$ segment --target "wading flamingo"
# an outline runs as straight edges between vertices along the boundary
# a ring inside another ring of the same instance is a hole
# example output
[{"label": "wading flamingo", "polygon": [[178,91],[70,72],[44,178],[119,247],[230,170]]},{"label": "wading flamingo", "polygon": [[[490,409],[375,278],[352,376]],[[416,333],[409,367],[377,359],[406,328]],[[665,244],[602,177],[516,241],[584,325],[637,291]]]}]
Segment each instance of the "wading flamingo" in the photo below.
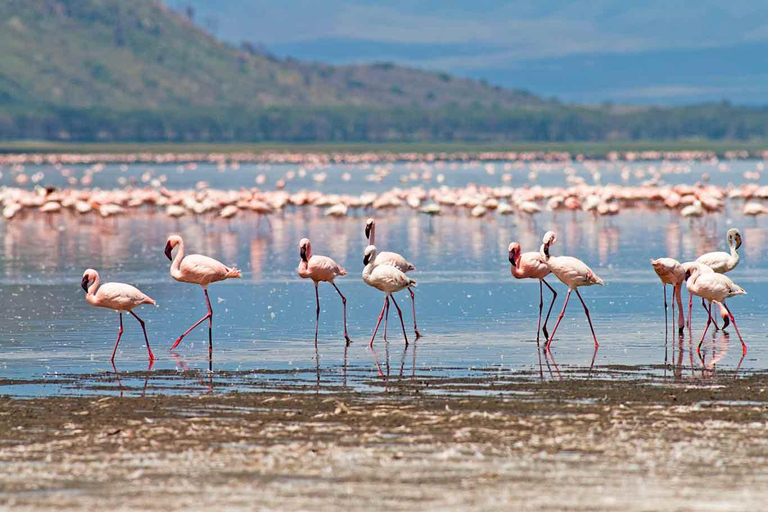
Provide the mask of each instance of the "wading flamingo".
[{"label": "wading flamingo", "polygon": [[406,276],[406,274],[391,264],[376,265],[377,257],[377,250],[375,246],[369,245],[365,250],[363,262],[365,266],[363,272],[362,276],[365,283],[385,293],[386,294],[383,307],[374,330],[369,346],[372,347],[378,329],[386,308],[388,317],[389,299],[391,299],[397,310],[400,318],[406,345],[408,345],[408,340],[401,311],[392,294],[411,287],[416,286],[416,281]]},{"label": "wading flamingo", "polygon": [[[406,260],[401,254],[385,251],[380,253],[376,257],[375,266],[388,265],[393,266],[404,273],[417,269],[413,265]],[[370,218],[366,220],[365,235],[369,242],[369,246],[375,246],[375,231],[376,227],[374,218]],[[417,327],[415,305],[415,296],[413,291],[409,286],[408,290],[412,300],[412,306],[414,322],[414,331],[417,339],[422,337]]]},{"label": "wading flamingo", "polygon": [[[738,228],[730,228],[726,235],[726,240],[730,249],[730,253],[719,251],[707,253],[696,259],[696,263],[701,263],[711,268],[715,273],[724,274],[732,270],[738,265],[740,258],[737,251],[742,244],[742,237]],[[727,309],[719,304],[721,315],[724,321],[723,330],[729,325],[729,315]],[[689,300],[688,325],[691,326],[691,318],[692,298],[689,294]],[[713,320],[716,329],[718,329],[717,323]]]},{"label": "wading flamingo", "polygon": [[577,258],[565,256],[555,257],[550,256],[550,246],[556,242],[556,234],[550,230],[544,236],[540,252],[550,271],[562,282],[568,287],[563,308],[559,316],[551,336],[547,342],[546,349],[549,349],[554,338],[558,327],[563,317],[572,291],[575,291],[584,309],[593,337],[596,350],[599,346],[591,321],[589,311],[578,290],[580,286],[603,285],[603,281],[585,264]]},{"label": "wading flamingo", "polygon": [[[743,355],[747,353],[747,348],[739,331],[733,315],[725,302],[727,298],[738,295],[747,294],[745,290],[731,281],[729,278],[724,275],[716,273],[707,273],[702,271],[702,264],[696,263],[689,268],[686,272],[686,285],[688,292],[708,301],[710,313],[712,301],[717,301],[724,307],[732,323],[742,344],[742,351]],[[712,320],[711,313],[706,325],[698,346],[697,351],[700,356],[700,349],[708,328]]]},{"label": "wading flamingo", "polygon": [[673,286],[672,310],[673,324],[675,315],[675,300],[677,300],[678,306],[678,323],[679,333],[683,332],[685,324],[681,295],[681,291],[682,285],[685,280],[685,270],[680,262],[672,258],[659,258],[655,260],[651,258],[650,262],[663,285],[663,289],[665,313],[665,326],[667,321],[667,308],[668,310],[666,291],[666,285],[669,284]]},{"label": "wading flamingo", "polygon": [[[548,339],[547,323],[557,296],[557,292],[549,285],[544,278],[551,273],[540,252],[530,252],[522,253],[520,243],[514,242],[508,246],[508,254],[509,260],[512,265],[511,270],[512,275],[517,279],[523,279],[527,278],[539,280],[540,288],[540,302],[537,329],[537,343],[539,340],[539,331],[543,330],[546,339]],[[553,298],[550,304],[543,328],[541,329],[541,321],[543,306],[543,288],[542,283],[546,285],[553,294]]]},{"label": "wading flamingo", "polygon": [[148,352],[150,365],[155,359],[149,344],[144,321],[139,318],[132,310],[138,306],[145,304],[157,305],[155,301],[133,286],[122,283],[105,283],[99,287],[99,275],[95,269],[87,269],[82,276],[81,286],[86,292],[86,300],[91,305],[116,310],[119,314],[119,329],[111,360],[113,362],[123,331],[123,325],[122,318],[123,312],[129,312],[140,324],[143,331]]},{"label": "wading flamingo", "polygon": [[333,280],[338,276],[343,276],[347,274],[346,270],[329,257],[312,254],[311,243],[307,238],[302,238],[299,245],[301,259],[297,271],[301,278],[309,278],[313,280],[316,292],[317,309],[316,310],[316,327],[315,340],[317,341],[319,322],[320,307],[318,285],[319,282],[329,282],[335,288],[342,300],[343,306],[344,330],[344,334],[347,344],[351,343],[347,330],[346,309],[346,299]]},{"label": "wading flamingo", "polygon": [[[186,335],[207,319],[209,320],[209,359],[212,355],[212,320],[213,314],[207,289],[209,284],[232,278],[241,278],[241,271],[235,268],[229,268],[218,261],[204,255],[184,255],[184,242],[180,235],[171,235],[168,239],[164,250],[165,254],[172,263],[170,270],[171,276],[177,281],[201,285],[204,291],[208,310],[207,314],[186,331],[176,340],[171,349],[175,349]],[[172,257],[172,250],[178,246],[178,250],[175,257]]]}]

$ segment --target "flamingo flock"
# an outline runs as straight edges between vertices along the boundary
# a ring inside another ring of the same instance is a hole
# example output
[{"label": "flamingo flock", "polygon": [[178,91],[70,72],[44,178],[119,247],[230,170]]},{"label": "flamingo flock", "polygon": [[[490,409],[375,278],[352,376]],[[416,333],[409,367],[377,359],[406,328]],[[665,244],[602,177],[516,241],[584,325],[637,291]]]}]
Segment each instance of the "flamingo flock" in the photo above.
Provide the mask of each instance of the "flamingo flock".
[{"label": "flamingo flock", "polygon": [[[251,215],[268,218],[288,209],[316,208],[328,218],[342,218],[356,215],[360,212],[383,211],[405,208],[426,215],[463,215],[478,219],[493,215],[501,217],[516,215],[526,218],[534,217],[546,211],[586,212],[593,216],[609,217],[631,209],[667,210],[683,218],[694,219],[724,211],[728,205],[740,203],[743,215],[754,217],[768,214],[768,187],[750,183],[739,186],[720,187],[703,183],[692,185],[663,185],[660,175],[653,176],[640,185],[588,185],[585,178],[571,174],[565,176],[570,186],[543,186],[535,184],[516,187],[506,184],[496,186],[471,184],[461,187],[449,187],[440,183],[441,173],[435,179],[439,186],[428,185],[433,180],[432,171],[423,171],[407,178],[401,185],[381,192],[341,193],[312,190],[287,191],[283,177],[275,183],[276,189],[246,188],[235,190],[215,189],[202,180],[194,189],[173,190],[166,188],[164,180],[151,178],[151,185],[143,187],[128,186],[118,189],[36,187],[32,189],[13,187],[0,187],[0,211],[6,220],[31,215],[41,215],[50,218],[59,215],[115,217],[148,211],[163,214],[173,218],[190,217],[215,217],[226,219]],[[382,169],[372,174],[378,182],[390,172]],[[591,177],[597,184],[600,179],[600,172],[593,169]],[[420,181],[424,183],[407,186],[410,181]],[[287,171],[286,175],[295,177],[294,171]]]},{"label": "flamingo flock", "polygon": [[[593,338],[595,351],[600,347],[588,307],[578,288],[604,284],[603,280],[584,262],[571,256],[556,256],[551,253],[558,236],[551,230],[544,234],[539,250],[523,253],[519,243],[513,242],[507,247],[512,276],[516,279],[535,279],[539,281],[540,298],[536,338],[537,344],[542,332],[546,340],[545,350],[550,351],[553,340],[564,317],[571,293],[575,292],[583,308]],[[726,237],[731,253],[717,252],[704,254],[695,261],[682,263],[672,258],[650,259],[651,265],[663,284],[666,323],[667,300],[666,285],[672,285],[672,318],[681,332],[686,325],[682,304],[681,291],[684,284],[689,294],[688,328],[691,324],[690,304],[694,295],[700,298],[708,318],[697,349],[700,355],[702,343],[711,323],[720,330],[712,316],[712,303],[716,304],[723,312],[723,330],[732,324],[742,344],[742,355],[746,354],[747,348],[726,300],[747,292],[724,275],[739,263],[738,250],[743,241],[739,229],[731,228]],[[409,343],[402,311],[395,298],[396,293],[407,290],[411,296],[415,337],[421,337],[416,321],[415,295],[413,289],[418,283],[406,274],[416,268],[399,253],[378,251],[375,242],[376,220],[370,217],[365,224],[364,233],[368,246],[364,249],[362,279],[364,283],[384,293],[384,301],[369,343],[371,349],[383,319],[386,338],[390,301],[395,307],[399,317],[406,347]],[[176,281],[198,285],[203,288],[207,313],[176,339],[171,351],[193,330],[208,319],[209,360],[213,354],[213,312],[208,291],[209,284],[242,277],[241,271],[204,255],[186,255],[184,241],[178,234],[167,237],[164,253],[171,262],[170,275]],[[98,273],[90,268],[83,273],[81,284],[89,304],[114,310],[119,313],[119,332],[112,355],[113,362],[123,331],[122,315],[126,312],[134,316],[142,327],[150,362],[156,358],[150,347],[144,321],[132,311],[143,304],[157,305],[155,301],[135,287],[121,283],[106,283],[100,286]],[[341,298],[343,307],[344,338],[348,346],[351,342],[347,327],[347,299],[335,283],[335,278],[348,275],[346,269],[329,257],[313,254],[311,241],[303,237],[299,243],[299,263],[297,271],[301,278],[312,280],[315,288],[316,303],[315,344],[318,336],[320,309],[319,282],[330,283]],[[553,275],[568,288],[562,308],[550,335],[547,325],[558,294],[545,278]],[[542,325],[544,284],[548,287],[552,295],[547,314]],[[678,307],[678,318],[675,320],[675,303]]]}]

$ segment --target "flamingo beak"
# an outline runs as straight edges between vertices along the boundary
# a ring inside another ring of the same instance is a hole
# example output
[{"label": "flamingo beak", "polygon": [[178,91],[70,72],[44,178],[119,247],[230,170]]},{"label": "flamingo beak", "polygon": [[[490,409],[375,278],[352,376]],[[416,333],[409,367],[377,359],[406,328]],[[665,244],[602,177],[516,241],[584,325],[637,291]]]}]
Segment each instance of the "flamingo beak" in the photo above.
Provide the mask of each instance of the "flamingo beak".
[{"label": "flamingo beak", "polygon": [[164,252],[167,258],[171,261],[173,260],[172,256],[172,252],[173,248],[170,242],[167,242],[166,246],[165,247]]},{"label": "flamingo beak", "polygon": [[300,249],[300,255],[301,259],[305,262],[309,262],[307,261],[306,250],[306,246],[302,246]]},{"label": "flamingo beak", "polygon": [[686,281],[690,278],[691,274],[691,271],[689,270],[687,270],[685,274],[685,281]]},{"label": "flamingo beak", "polygon": [[509,261],[512,265],[516,267],[514,255],[514,251],[509,251],[508,256]]},{"label": "flamingo beak", "polygon": [[364,265],[367,265],[369,263],[370,257],[370,256],[366,254],[364,257],[363,261]]},{"label": "flamingo beak", "polygon": [[87,275],[82,277],[81,286],[83,289],[83,290],[87,292],[88,290],[89,278]]},{"label": "flamingo beak", "polygon": [[544,244],[544,252],[546,256],[550,256],[549,251],[549,249],[550,243],[548,242]]},{"label": "flamingo beak", "polygon": [[366,239],[369,239],[370,237],[371,226],[368,223],[365,228],[365,233]]}]

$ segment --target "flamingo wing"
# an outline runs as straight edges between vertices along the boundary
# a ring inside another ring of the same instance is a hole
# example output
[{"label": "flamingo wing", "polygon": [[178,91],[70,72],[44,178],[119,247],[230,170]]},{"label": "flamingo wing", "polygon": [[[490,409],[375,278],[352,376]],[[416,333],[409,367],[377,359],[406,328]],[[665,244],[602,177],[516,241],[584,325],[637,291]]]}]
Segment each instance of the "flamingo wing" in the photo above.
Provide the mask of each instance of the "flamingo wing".
[{"label": "flamingo wing", "polygon": [[97,294],[97,298],[101,306],[119,310],[129,311],[134,308],[142,304],[154,304],[155,301],[136,288],[130,285],[122,283],[105,283],[99,287]]},{"label": "flamingo wing", "polygon": [[379,290],[389,293],[393,293],[415,285],[416,283],[414,280],[406,276],[406,274],[395,267],[391,265],[382,265],[374,268],[369,277],[369,282]]},{"label": "flamingo wing", "polygon": [[218,281],[225,279],[230,269],[220,262],[212,258],[201,255],[188,255],[182,261],[180,267],[181,276],[183,281],[191,282],[203,285]]},{"label": "flamingo wing", "polygon": [[594,273],[594,271],[580,260],[574,257],[562,256],[560,257],[553,257],[549,259],[548,264],[550,271],[556,275],[563,283],[572,288],[582,286],[588,286],[598,284],[602,285],[603,281]]},{"label": "flamingo wing", "polygon": [[385,251],[384,252],[378,253],[374,263],[377,266],[385,265],[394,266],[402,272],[407,272],[415,269],[415,266],[411,265],[401,254]]},{"label": "flamingo wing", "polygon": [[723,273],[727,271],[727,266],[731,256],[730,254],[720,251],[721,252],[713,252],[707,253],[697,258],[696,262],[701,263],[708,266],[718,273]]},{"label": "flamingo wing", "polygon": [[346,275],[346,270],[329,257],[317,255],[313,255],[309,260],[309,270],[313,276],[315,276],[321,280],[325,280],[328,281],[333,280],[333,277]]}]

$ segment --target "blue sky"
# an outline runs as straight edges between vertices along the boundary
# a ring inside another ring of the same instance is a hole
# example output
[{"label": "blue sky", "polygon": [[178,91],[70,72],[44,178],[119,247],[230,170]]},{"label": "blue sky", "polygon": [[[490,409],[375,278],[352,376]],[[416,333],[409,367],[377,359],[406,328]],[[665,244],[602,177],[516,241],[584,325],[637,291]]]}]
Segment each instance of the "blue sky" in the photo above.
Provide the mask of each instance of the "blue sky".
[{"label": "blue sky", "polygon": [[736,103],[768,104],[768,0],[633,1],[495,0],[460,1],[456,0],[390,0],[386,2],[367,0],[295,0],[267,1],[245,0],[169,0],[170,6],[194,5],[198,21],[215,20],[215,35],[234,43],[245,40],[262,43],[278,55],[337,63],[387,61],[485,79],[502,86],[526,88],[535,93],[574,102],[681,103],[727,99]]}]

